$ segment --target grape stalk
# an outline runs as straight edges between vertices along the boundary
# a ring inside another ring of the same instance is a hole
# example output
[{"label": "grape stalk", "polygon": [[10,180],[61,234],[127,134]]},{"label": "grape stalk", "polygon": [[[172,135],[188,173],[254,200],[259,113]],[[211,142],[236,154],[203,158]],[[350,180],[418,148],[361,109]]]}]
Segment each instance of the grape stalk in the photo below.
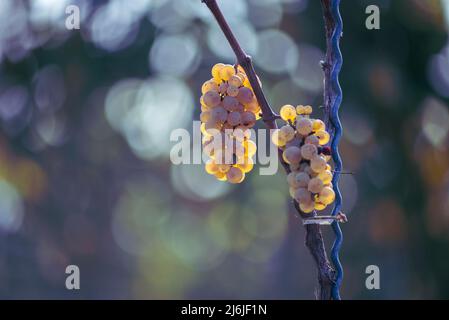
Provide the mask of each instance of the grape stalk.
[{"label": "grape stalk", "polygon": [[[338,8],[339,0],[321,0],[326,30],[327,49],[325,59],[322,63],[324,74],[324,121],[309,118],[313,107],[300,105],[296,107],[288,105],[282,107],[279,115],[273,111],[263,92],[260,80],[256,74],[250,56],[246,54],[235,37],[220,9],[216,0],[202,0],[212,13],[236,56],[237,62],[235,66],[218,63],[212,69],[212,78],[203,84],[201,101],[202,109],[201,115],[204,151],[212,158],[206,165],[206,171],[222,181],[241,183],[253,166],[251,158],[256,153],[257,147],[251,140],[247,130],[253,126],[258,118],[262,119],[266,126],[272,133],[272,141],[278,148],[279,160],[285,170],[294,206],[300,216],[304,219],[317,218],[316,212],[324,209],[335,201],[333,227],[338,237],[331,252],[333,267],[329,261],[322,236],[320,224],[306,224],[305,244],[309,250],[317,266],[319,287],[317,298],[323,300],[339,299],[339,288],[342,277],[342,269],[339,262],[338,253],[342,239],[338,222],[345,222],[345,216],[338,211],[341,204],[341,196],[338,189],[338,178],[341,167],[337,146],[341,131],[337,113],[342,94],[331,84],[337,70],[337,84],[340,65],[336,59],[335,42],[338,42],[341,35],[336,28],[341,25],[335,19],[334,11]],[[217,151],[211,147],[218,138],[222,144],[222,149]],[[339,172],[333,172],[328,162],[332,158]],[[283,119],[286,123],[279,129],[276,120]],[[331,152],[331,147],[325,146],[330,142],[336,153]],[[224,141],[232,141],[229,146]]]}]

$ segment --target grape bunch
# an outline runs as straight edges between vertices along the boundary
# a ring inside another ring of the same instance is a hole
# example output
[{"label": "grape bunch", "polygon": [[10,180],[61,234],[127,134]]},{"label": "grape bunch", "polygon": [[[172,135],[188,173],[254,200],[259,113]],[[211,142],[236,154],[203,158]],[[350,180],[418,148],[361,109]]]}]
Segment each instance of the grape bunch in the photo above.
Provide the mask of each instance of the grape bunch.
[{"label": "grape bunch", "polygon": [[323,210],[335,200],[335,195],[332,184],[333,175],[329,164],[330,158],[330,148],[326,146],[331,138],[322,120],[309,118],[313,110],[311,106],[306,106],[300,105],[296,107],[289,105],[284,105],[280,111],[280,117],[287,123],[282,127],[274,131],[271,138],[274,144],[280,148],[283,152],[282,156],[284,161],[289,165],[291,171],[287,177],[291,197],[297,202],[302,212],[306,213],[310,213],[315,210],[319,211]]},{"label": "grape bunch", "polygon": [[205,166],[206,172],[215,176],[218,180],[233,183],[240,183],[245,179],[245,174],[252,170],[254,163],[252,159],[256,153],[257,145],[252,141],[250,128],[252,128],[260,117],[260,108],[249,81],[242,67],[218,63],[212,67],[212,78],[202,85],[202,95],[200,99],[202,113],[200,114],[203,151],[209,158]]}]

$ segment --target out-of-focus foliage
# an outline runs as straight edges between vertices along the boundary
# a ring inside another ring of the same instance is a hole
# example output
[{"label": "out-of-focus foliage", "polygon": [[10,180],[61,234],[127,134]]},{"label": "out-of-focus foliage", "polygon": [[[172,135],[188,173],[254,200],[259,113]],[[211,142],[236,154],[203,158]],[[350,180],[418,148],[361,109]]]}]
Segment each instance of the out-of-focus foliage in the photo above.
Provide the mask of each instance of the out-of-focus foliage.
[{"label": "out-of-focus foliage", "polygon": [[[192,120],[198,118],[200,86],[209,76],[210,67],[218,61],[234,63],[234,57],[212,17],[200,0],[98,0],[1,0],[0,9],[0,298],[313,298],[317,279],[313,261],[303,244],[304,231],[289,202],[284,172],[274,176],[249,175],[245,183],[234,188],[209,177],[200,165],[172,166],[168,157],[170,149],[169,133],[176,128],[192,129]],[[341,9],[345,25],[342,48],[345,59],[341,80],[345,95],[341,113],[345,131],[341,147],[346,171],[355,174],[342,176],[343,208],[351,223],[344,225],[345,243],[341,255],[346,271],[341,295],[346,298],[449,298],[449,61],[449,4],[447,0],[343,1]],[[220,0],[223,11],[245,49],[252,55],[267,96],[275,109],[286,103],[320,105],[322,101],[322,74],[319,63],[325,49],[323,25],[319,0]],[[64,288],[66,265],[75,264],[81,268],[81,292],[70,292]],[[368,31],[365,27],[365,6],[376,3],[381,9],[381,31]],[[381,290],[374,292],[365,290],[365,268],[374,263],[381,269]],[[81,30],[65,30],[65,6],[77,3],[81,12]],[[325,229],[326,240],[332,241],[332,234]]]}]

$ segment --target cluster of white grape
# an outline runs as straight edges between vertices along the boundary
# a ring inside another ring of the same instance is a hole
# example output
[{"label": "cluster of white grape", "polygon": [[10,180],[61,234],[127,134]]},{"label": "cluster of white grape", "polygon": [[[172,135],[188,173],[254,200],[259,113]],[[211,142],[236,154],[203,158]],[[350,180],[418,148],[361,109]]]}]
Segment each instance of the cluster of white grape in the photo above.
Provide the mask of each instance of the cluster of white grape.
[{"label": "cluster of white grape", "polygon": [[287,179],[290,189],[290,194],[298,203],[301,210],[305,213],[310,213],[316,210],[323,210],[335,200],[335,194],[331,183],[333,176],[330,165],[327,163],[330,159],[330,148],[325,145],[330,141],[330,136],[326,129],[323,120],[309,118],[313,110],[311,106],[306,106],[300,105],[296,107],[289,105],[284,105],[280,111],[280,116],[287,123],[282,127],[274,131],[272,135],[272,141],[276,145],[283,151],[283,159],[290,167],[291,173],[288,174]]},{"label": "cluster of white grape", "polygon": [[212,78],[202,85],[201,110],[200,114],[203,150],[209,157],[205,167],[206,172],[215,176],[218,180],[233,183],[240,183],[245,179],[245,174],[252,170],[254,163],[252,159],[257,150],[256,144],[252,141],[250,128],[252,128],[260,117],[260,108],[249,81],[243,69],[239,66],[226,65],[221,62],[212,67]]}]

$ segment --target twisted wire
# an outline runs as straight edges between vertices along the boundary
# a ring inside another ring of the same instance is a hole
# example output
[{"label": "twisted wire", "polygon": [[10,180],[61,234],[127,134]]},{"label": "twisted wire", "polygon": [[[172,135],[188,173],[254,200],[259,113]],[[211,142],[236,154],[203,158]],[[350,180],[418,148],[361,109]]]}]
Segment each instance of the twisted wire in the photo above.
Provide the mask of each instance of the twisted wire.
[{"label": "twisted wire", "polygon": [[[334,64],[331,74],[331,87],[334,93],[335,99],[331,107],[330,117],[330,121],[334,129],[334,132],[331,144],[332,156],[335,166],[335,171],[332,182],[335,193],[335,204],[332,212],[332,216],[336,215],[340,212],[342,203],[342,198],[338,183],[342,169],[342,160],[340,156],[338,147],[342,134],[342,127],[338,113],[343,97],[342,90],[339,81],[339,75],[343,62],[343,58],[340,50],[339,43],[343,28],[343,24],[339,9],[340,0],[332,0],[331,9],[332,16],[335,23],[335,28],[331,39]],[[343,240],[343,235],[338,221],[333,221],[332,226],[335,235],[335,239],[331,251],[331,259],[336,271],[335,281],[332,288],[332,298],[335,300],[341,300],[339,291],[343,277],[343,269],[339,257],[339,252],[341,248]]]}]

